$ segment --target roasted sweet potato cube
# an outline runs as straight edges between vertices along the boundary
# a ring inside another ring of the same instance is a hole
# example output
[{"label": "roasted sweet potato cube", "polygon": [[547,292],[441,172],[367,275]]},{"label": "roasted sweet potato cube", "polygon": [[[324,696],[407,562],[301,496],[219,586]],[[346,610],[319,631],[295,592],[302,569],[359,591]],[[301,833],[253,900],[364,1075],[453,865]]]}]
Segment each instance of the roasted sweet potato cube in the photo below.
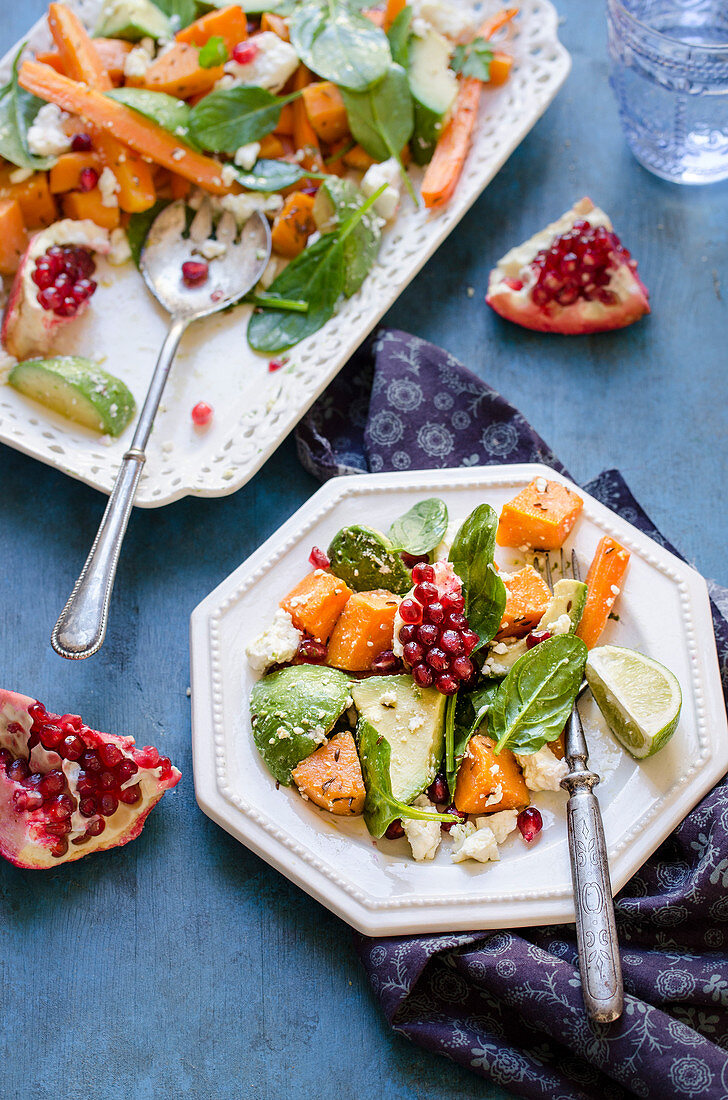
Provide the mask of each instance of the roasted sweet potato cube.
[{"label": "roasted sweet potato cube", "polygon": [[318,748],[292,771],[293,780],[300,792],[317,805],[336,815],[349,816],[362,814],[366,795],[359,759],[352,733],[343,732],[335,735]]},{"label": "roasted sweet potato cube", "polygon": [[560,548],[573,527],[583,507],[583,501],[577,494],[560,483],[538,477],[521,491],[514,499],[503,506],[497,534],[498,545],[549,550]]},{"label": "roasted sweet potato cube", "polygon": [[396,596],[384,589],[354,593],[347,602],[329,640],[327,663],[334,667],[349,671],[365,671],[370,670],[372,662],[379,654],[392,647],[394,618],[400,601]]},{"label": "roasted sweet potato cube", "polygon": [[[460,812],[473,813],[495,812],[507,809],[521,810],[529,804],[530,796],[516,758],[510,750],[504,749],[496,756],[495,743],[487,736],[476,734],[471,738],[458,772],[455,795],[455,806]],[[501,797],[489,805],[488,799],[500,793]]]},{"label": "roasted sweet potato cube", "polygon": [[523,637],[532,631],[540,620],[549,602],[551,593],[547,585],[539,573],[532,566],[528,565],[517,572],[504,578],[507,594],[506,607],[497,637]]},{"label": "roasted sweet potato cube", "polygon": [[346,603],[352,594],[351,589],[338,577],[322,570],[316,570],[304,577],[279,604],[289,613],[296,628],[321,642],[327,642]]}]

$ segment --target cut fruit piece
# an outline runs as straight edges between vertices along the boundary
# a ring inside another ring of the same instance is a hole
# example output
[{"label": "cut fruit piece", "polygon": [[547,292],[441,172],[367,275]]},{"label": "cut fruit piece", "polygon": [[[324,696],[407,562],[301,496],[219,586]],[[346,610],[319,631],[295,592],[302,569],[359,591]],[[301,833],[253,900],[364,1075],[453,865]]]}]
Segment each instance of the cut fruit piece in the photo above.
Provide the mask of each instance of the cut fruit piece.
[{"label": "cut fruit piece", "polygon": [[199,47],[183,42],[177,42],[167,51],[159,55],[148,67],[143,78],[143,86],[147,89],[184,99],[206,94],[224,74],[224,67],[220,65],[204,69],[199,63]]},{"label": "cut fruit piece", "polygon": [[390,746],[390,775],[392,795],[397,800],[408,804],[433,782],[442,757],[444,746],[444,722],[446,697],[433,688],[419,688],[409,675],[394,676],[377,676],[355,682],[352,687],[354,703],[359,714]]},{"label": "cut fruit piece", "polygon": [[505,637],[523,637],[528,634],[538,625],[549,604],[552,595],[547,585],[539,573],[531,565],[527,565],[519,571],[503,578],[507,594],[506,606],[499,630],[496,636],[497,641]]},{"label": "cut fruit piece", "polygon": [[303,90],[302,96],[308,118],[318,137],[329,144],[337,141],[349,135],[349,126],[348,117],[341,93],[334,83],[327,81],[309,83]]},{"label": "cut fruit piece", "polygon": [[329,640],[327,662],[331,666],[349,671],[369,671],[373,661],[382,653],[392,648],[394,619],[400,600],[390,592],[382,589],[369,592],[354,593],[347,602],[336,624]]},{"label": "cut fruit piece", "polygon": [[98,37],[118,38],[136,41],[145,37],[168,40],[172,37],[171,23],[160,7],[150,0],[105,0],[94,34]]},{"label": "cut fruit piece", "polygon": [[336,815],[347,816],[358,815],[363,812],[366,793],[355,742],[351,732],[337,733],[300,763],[292,772],[293,781],[300,792],[317,805]]},{"label": "cut fruit piece", "polygon": [[588,593],[581,620],[576,633],[585,643],[589,649],[595,646],[606,624],[615,602],[620,593],[630,558],[629,552],[614,539],[609,536],[604,536],[599,543],[586,578]]},{"label": "cut fruit piece", "polygon": [[0,689],[0,854],[17,866],[32,869],[46,869],[82,858],[89,853],[124,845],[140,834],[147,815],[164,793],[178,783],[181,773],[152,746],[137,749],[133,738],[98,732],[85,725],[77,714],[54,715],[35,699]]},{"label": "cut fruit piece", "polygon": [[653,755],[668,742],[678,725],[682,700],[680,685],[672,672],[660,663],[638,652],[621,647],[606,645],[592,650],[588,657],[585,672],[587,681],[602,714],[617,740],[635,759],[642,759]]},{"label": "cut fruit piece", "polygon": [[[587,584],[571,579],[563,578],[555,583],[552,597],[534,631],[534,635],[543,634],[543,640],[558,634],[575,633],[581,619],[587,598]],[[489,647],[484,670],[487,674],[499,678],[504,677],[521,657],[528,651],[531,638],[523,637],[517,639],[513,639],[506,645],[497,641]]]},{"label": "cut fruit piece", "polygon": [[559,482],[538,477],[528,485],[513,499],[503,506],[497,533],[497,541],[499,545],[528,549],[551,550],[560,548],[576,522],[583,506],[583,501],[580,496]]},{"label": "cut fruit piece", "polygon": [[294,626],[302,632],[323,643],[327,642],[341,613],[352,594],[351,589],[336,575],[320,570],[306,575],[288,594],[280,604],[291,616]]},{"label": "cut fruit piece", "polygon": [[487,736],[476,734],[470,740],[458,772],[454,801],[457,809],[463,813],[489,813],[509,809],[521,810],[530,804],[529,792],[514,754],[505,748],[496,757],[494,742]]},{"label": "cut fruit piece", "polygon": [[416,36],[411,40],[408,76],[414,103],[414,132],[410,144],[415,164],[422,165],[429,163],[458,93],[458,83],[456,75],[450,67],[451,43],[435,30],[428,29],[422,37]]},{"label": "cut fruit piece", "polygon": [[490,275],[486,301],[501,316],[529,329],[566,334],[594,333],[624,327],[650,312],[647,290],[637,274],[637,265],[614,232],[609,217],[585,197],[558,220],[502,257]]},{"label": "cut fruit piece", "polygon": [[8,377],[9,384],[26,396],[38,401],[59,414],[92,430],[113,436],[120,435],[132,418],[136,407],[133,396],[122,381],[104,370],[91,360],[74,356],[60,356],[43,359],[31,359],[16,363]]},{"label": "cut fruit piece", "polygon": [[0,275],[14,274],[19,265],[27,243],[27,238],[21,209],[19,203],[14,199],[0,200]]},{"label": "cut fruit piece", "polygon": [[13,165],[9,164],[0,168],[0,199],[16,200],[20,206],[25,226],[32,229],[51,225],[57,218],[57,211],[54,198],[49,188],[49,173],[44,171],[34,173],[20,182],[14,184],[9,177],[16,171]]},{"label": "cut fruit piece", "polygon": [[326,551],[331,564],[331,570],[344,580],[355,591],[367,591],[382,588],[400,595],[408,591],[412,584],[411,573],[388,539],[382,533],[363,525],[352,525],[341,529],[334,537]]}]

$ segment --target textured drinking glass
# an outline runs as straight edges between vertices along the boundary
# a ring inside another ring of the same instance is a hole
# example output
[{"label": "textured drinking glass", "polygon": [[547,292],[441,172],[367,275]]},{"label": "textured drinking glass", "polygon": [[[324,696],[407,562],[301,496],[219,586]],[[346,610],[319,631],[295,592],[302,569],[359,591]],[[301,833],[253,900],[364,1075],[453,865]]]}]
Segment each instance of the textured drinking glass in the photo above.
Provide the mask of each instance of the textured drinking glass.
[{"label": "textured drinking glass", "polygon": [[728,0],[607,0],[611,82],[617,98],[620,116],[628,144],[638,161],[661,178],[682,183],[706,183],[728,178]]}]

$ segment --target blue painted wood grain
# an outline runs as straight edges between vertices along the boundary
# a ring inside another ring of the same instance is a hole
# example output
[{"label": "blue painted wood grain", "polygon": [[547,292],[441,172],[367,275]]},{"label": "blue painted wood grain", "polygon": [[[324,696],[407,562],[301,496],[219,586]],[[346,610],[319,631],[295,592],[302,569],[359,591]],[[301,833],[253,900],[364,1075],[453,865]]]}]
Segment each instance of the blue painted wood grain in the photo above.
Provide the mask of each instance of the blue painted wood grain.
[{"label": "blue painted wood grain", "polygon": [[[97,658],[70,666],[52,654],[47,638],[93,537],[104,503],[101,495],[11,450],[0,447],[0,645],[3,685],[38,696],[52,709],[82,713],[91,724],[154,742],[183,769],[183,781],[150,818],[141,838],[123,850],[41,875],[1,866],[2,1097],[157,1100],[162,1095],[204,1100],[249,1096],[259,1100],[328,1095],[355,1100],[377,1091],[382,1100],[501,1097],[507,1094],[394,1036],[386,1027],[364,981],[346,927],[200,814],[194,801],[190,749],[187,622],[191,608],[308,497],[317,485],[299,468],[291,441],[286,441],[247,487],[226,500],[191,500],[134,515],[122,558],[107,643]],[[727,184],[688,190],[653,179],[631,159],[622,140],[606,74],[605,34],[600,6],[559,0],[563,40],[574,56],[574,71],[559,98],[462,223],[390,312],[387,322],[443,344],[522,409],[580,480],[616,464],[660,527],[705,573],[727,583],[724,481],[727,432]],[[489,267],[507,248],[556,216],[585,192],[609,211],[653,294],[654,315],[624,332],[581,339],[547,337],[522,331],[495,317],[482,303]],[[0,10],[0,46],[9,46],[45,8],[42,0],[27,0]]]}]

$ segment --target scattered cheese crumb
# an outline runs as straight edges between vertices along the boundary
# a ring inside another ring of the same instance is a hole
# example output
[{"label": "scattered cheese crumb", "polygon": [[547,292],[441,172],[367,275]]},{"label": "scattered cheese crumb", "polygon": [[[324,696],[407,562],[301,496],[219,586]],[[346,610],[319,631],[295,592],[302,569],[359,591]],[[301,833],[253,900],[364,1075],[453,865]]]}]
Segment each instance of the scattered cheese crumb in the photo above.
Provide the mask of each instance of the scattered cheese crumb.
[{"label": "scattered cheese crumb", "polygon": [[[411,848],[415,861],[433,860],[441,840],[441,830],[439,821],[430,821],[411,819],[402,819],[402,825],[406,836]],[[421,795],[412,803],[416,807],[429,810],[436,810],[435,806],[425,795]]]}]

